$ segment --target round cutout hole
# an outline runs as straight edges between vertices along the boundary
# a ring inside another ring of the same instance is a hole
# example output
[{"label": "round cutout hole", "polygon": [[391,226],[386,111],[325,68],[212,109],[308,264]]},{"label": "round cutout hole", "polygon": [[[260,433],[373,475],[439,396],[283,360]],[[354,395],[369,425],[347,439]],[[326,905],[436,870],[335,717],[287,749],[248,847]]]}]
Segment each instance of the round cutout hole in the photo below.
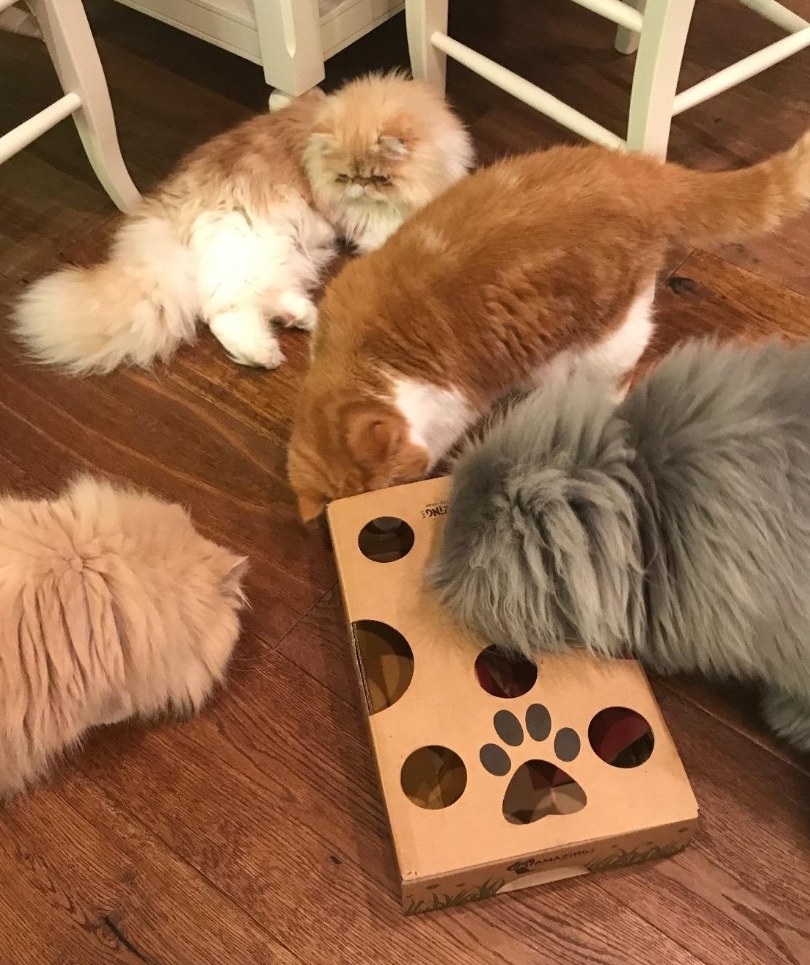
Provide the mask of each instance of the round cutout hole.
[{"label": "round cutout hole", "polygon": [[490,695],[501,698],[516,698],[522,696],[532,689],[537,679],[538,671],[537,664],[524,658],[507,654],[495,646],[489,646],[479,654],[475,663],[475,672],[479,685]]},{"label": "round cutout hole", "polygon": [[603,761],[617,768],[632,768],[644,764],[651,756],[654,746],[654,737],[651,727],[645,718],[635,711],[622,707],[609,707],[596,714],[589,725],[588,737],[592,750]]},{"label": "round cutout hole", "polygon": [[411,648],[404,636],[388,624],[371,620],[361,620],[353,623],[353,632],[363,676],[370,713],[376,713],[392,705],[402,697],[410,684],[413,675],[414,659]]},{"label": "round cutout hole", "polygon": [[420,807],[433,810],[446,808],[456,802],[464,792],[467,781],[466,767],[460,757],[453,751],[443,746],[432,745],[420,748],[411,753],[403,764],[401,772],[401,785],[406,796],[415,804]]},{"label": "round cutout hole", "polygon": [[373,561],[384,563],[398,560],[407,555],[414,545],[414,532],[408,523],[396,517],[379,517],[369,521],[361,530],[358,540],[359,547],[364,556]]}]

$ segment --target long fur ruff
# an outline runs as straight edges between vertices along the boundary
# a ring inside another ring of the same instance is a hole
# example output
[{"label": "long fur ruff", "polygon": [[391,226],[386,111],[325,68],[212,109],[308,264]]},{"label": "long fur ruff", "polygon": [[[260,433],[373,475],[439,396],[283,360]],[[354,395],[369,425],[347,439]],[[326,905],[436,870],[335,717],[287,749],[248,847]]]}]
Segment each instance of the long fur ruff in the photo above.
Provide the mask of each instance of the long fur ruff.
[{"label": "long fur ruff", "polygon": [[430,575],[444,603],[463,622],[489,640],[532,657],[577,643],[602,656],[633,654],[660,672],[697,671],[710,676],[753,680],[762,684],[764,714],[772,727],[795,746],[810,751],[810,344],[791,348],[774,342],[760,347],[692,343],[672,353],[617,406],[613,387],[588,370],[550,372],[547,384],[515,408],[461,456],[454,473],[444,539]]},{"label": "long fur ruff", "polygon": [[224,673],[239,632],[239,611],[245,601],[239,584],[246,561],[198,535],[185,509],[146,495],[82,477],[57,499],[30,501],[0,495],[0,801],[42,777],[52,760],[80,740],[87,729],[133,716],[151,717],[166,711],[183,712],[198,709]]}]

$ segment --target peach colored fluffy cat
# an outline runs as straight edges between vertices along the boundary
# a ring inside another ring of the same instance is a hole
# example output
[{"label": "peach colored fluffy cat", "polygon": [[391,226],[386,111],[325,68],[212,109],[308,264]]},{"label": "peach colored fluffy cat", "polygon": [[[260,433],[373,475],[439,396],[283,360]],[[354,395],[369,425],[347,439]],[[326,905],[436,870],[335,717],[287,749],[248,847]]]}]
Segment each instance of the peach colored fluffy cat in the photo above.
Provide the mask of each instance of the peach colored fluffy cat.
[{"label": "peach colored fluffy cat", "polygon": [[35,283],[17,304],[16,334],[36,358],[78,374],[109,371],[121,363],[147,366],[155,359],[167,359],[180,343],[192,340],[200,318],[237,363],[273,368],[283,361],[280,345],[268,319],[311,332],[318,316],[310,294],[333,255],[339,233],[363,251],[377,247],[401,222],[464,174],[474,160],[469,136],[438,93],[423,83],[394,74],[360,78],[327,96],[316,90],[272,114],[255,117],[194,150],[153,194],[143,199],[117,232],[109,260],[92,270],[63,269]]},{"label": "peach colored fluffy cat", "polygon": [[77,481],[58,499],[30,501],[0,496],[0,799],[19,791],[43,775],[51,761],[77,742],[89,728],[134,716],[151,717],[169,711],[197,710],[224,673],[239,632],[239,612],[244,602],[239,582],[246,561],[198,535],[185,509],[148,496],[85,478]]},{"label": "peach colored fluffy cat", "polygon": [[561,147],[499,162],[464,179],[411,218],[380,249],[346,265],[327,288],[320,307],[322,323],[315,340],[313,361],[297,407],[289,454],[289,475],[304,519],[314,518],[331,499],[421,478],[496,399],[513,388],[531,385],[554,358],[586,360],[618,378],[633,368],[650,338],[655,277],[667,250],[673,245],[715,245],[769,230],[804,207],[810,195],[810,134],[792,149],[761,164],[735,172],[701,173],[639,155],[621,154],[597,147]]}]

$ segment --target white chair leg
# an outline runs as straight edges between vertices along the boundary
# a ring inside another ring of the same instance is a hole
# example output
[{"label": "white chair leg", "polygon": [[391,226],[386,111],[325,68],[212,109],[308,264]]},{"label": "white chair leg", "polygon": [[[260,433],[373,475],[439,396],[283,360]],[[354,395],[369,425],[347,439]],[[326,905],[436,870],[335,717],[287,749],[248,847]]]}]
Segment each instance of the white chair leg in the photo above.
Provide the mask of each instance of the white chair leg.
[{"label": "white chair leg", "polygon": [[411,66],[411,70],[414,77],[426,80],[443,92],[446,85],[446,55],[432,46],[430,39],[435,31],[446,34],[448,25],[448,0],[406,0],[406,25]]},{"label": "white chair leg", "polygon": [[81,98],[81,105],[73,115],[80,136],[91,164],[99,180],[117,207],[126,212],[136,204],[140,196],[130,177],[121,154],[108,89],[96,47],[81,0],[29,0],[65,93],[75,93]]},{"label": "white chair leg", "polygon": [[255,0],[254,7],[263,66],[266,83],[277,91],[291,98],[302,94],[321,83],[326,78],[321,38],[319,6],[317,0]]},{"label": "white chair leg", "polygon": [[627,143],[629,149],[654,155],[664,159],[666,156],[672,119],[672,110],[686,41],[694,6],[694,0],[647,0],[634,74],[630,104]]},{"label": "white chair leg", "polygon": [[[639,33],[622,26],[618,26],[614,44],[616,50],[620,53],[627,55],[634,53],[638,49],[639,43]],[[638,10],[643,14],[645,4],[645,0],[624,0],[624,2]]]}]

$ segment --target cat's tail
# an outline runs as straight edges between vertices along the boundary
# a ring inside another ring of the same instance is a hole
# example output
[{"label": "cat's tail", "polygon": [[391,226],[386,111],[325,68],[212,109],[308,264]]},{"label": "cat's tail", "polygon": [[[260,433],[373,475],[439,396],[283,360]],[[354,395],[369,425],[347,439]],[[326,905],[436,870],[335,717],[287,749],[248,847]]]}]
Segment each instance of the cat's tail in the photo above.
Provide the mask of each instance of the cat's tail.
[{"label": "cat's tail", "polygon": [[197,304],[189,251],[172,236],[169,224],[156,217],[145,217],[129,220],[118,233],[110,259],[91,269],[65,268],[49,275],[32,284],[14,307],[13,326],[16,335],[33,357],[45,363],[55,365],[74,375],[106,373],[123,364],[147,367],[156,360],[167,360],[180,343],[194,339]]},{"label": "cat's tail", "polygon": [[712,173],[695,171],[673,166],[665,168],[671,178],[661,196],[667,209],[663,225],[674,245],[715,246],[738,241],[771,231],[787,219],[800,213],[810,201],[810,130],[792,148],[763,162],[744,169]]}]

